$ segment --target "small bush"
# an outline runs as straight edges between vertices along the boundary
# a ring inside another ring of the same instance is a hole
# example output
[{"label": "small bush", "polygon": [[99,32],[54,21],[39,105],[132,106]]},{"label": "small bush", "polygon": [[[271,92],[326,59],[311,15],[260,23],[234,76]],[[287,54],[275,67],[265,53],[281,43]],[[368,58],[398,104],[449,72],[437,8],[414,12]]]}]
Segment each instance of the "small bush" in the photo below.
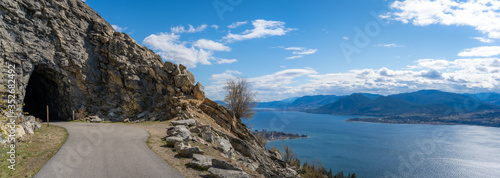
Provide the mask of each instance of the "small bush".
[{"label": "small bush", "polygon": [[266,146],[268,141],[264,134],[258,133],[254,135],[256,137],[257,141],[258,142],[260,146],[264,147]]}]

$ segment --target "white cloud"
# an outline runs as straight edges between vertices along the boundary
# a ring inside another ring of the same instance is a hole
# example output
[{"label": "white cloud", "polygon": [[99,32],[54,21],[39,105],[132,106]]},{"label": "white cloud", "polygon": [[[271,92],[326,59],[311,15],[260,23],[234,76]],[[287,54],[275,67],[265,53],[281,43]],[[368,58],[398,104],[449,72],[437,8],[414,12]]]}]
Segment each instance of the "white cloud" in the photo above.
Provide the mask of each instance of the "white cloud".
[{"label": "white cloud", "polygon": [[275,21],[258,19],[258,20],[251,21],[254,28],[250,30],[246,30],[242,33],[240,34],[236,34],[228,33],[227,36],[223,37],[223,39],[227,42],[231,42],[240,41],[258,38],[264,38],[272,36],[280,36],[284,35],[288,32],[289,32],[295,29],[287,28],[285,27],[285,23],[280,21]]},{"label": "white cloud", "polygon": [[188,27],[190,27],[186,30],[184,26],[181,25],[174,27],[171,28],[171,32],[176,34],[185,33],[194,33],[204,31],[207,27],[206,23],[197,27],[196,28],[189,24]]},{"label": "white cloud", "polygon": [[439,70],[444,69],[451,65],[452,63],[452,62],[447,60],[425,59],[421,59],[416,61],[417,65],[413,66],[407,66],[411,69],[421,69],[426,68]]},{"label": "white cloud", "polygon": [[225,44],[219,43],[211,40],[203,39],[199,39],[201,40],[197,40],[193,45],[193,46],[204,49],[216,51],[230,51],[231,49],[227,46],[223,45]]},{"label": "white cloud", "polygon": [[217,29],[219,28],[219,26],[214,24],[215,25],[211,25],[212,28]]},{"label": "white cloud", "polygon": [[235,22],[231,24],[228,26],[227,27],[232,29],[237,28],[237,27],[242,25],[247,24],[247,21],[242,21],[240,22]]},{"label": "white cloud", "polygon": [[[293,88],[287,85],[295,83],[295,79],[299,77],[305,76],[318,73],[314,70],[309,68],[304,68],[302,69],[287,69],[276,72],[275,73],[257,77],[252,78],[248,78],[248,82],[249,81],[253,90],[257,91],[258,95],[258,100],[265,101],[271,100],[278,96],[282,97],[286,97],[292,92]],[[218,100],[223,99],[223,87],[226,81],[238,78],[242,73],[238,71],[226,70],[225,72],[218,74],[214,74],[209,78],[214,81],[212,85],[208,85],[205,87],[205,91],[208,97]]]},{"label": "white cloud", "polygon": [[287,47],[283,49],[285,50],[289,50],[294,51],[291,53],[295,55],[293,56],[287,57],[284,59],[295,59],[303,57],[304,55],[308,55],[313,54],[317,52],[317,49],[309,49],[302,47]]},{"label": "white cloud", "polygon": [[288,60],[292,59],[295,59],[303,57],[302,55],[296,55],[294,56],[287,57],[284,59],[290,59]]},{"label": "white cloud", "polygon": [[378,44],[375,46],[381,47],[385,47],[389,48],[396,47],[405,47],[405,45],[399,45],[394,43],[390,43],[388,44]]},{"label": "white cloud", "polygon": [[500,54],[500,46],[480,46],[482,47],[478,47],[466,49],[459,53],[458,56],[465,57],[474,57],[472,56],[486,57],[495,56]]},{"label": "white cloud", "polygon": [[493,40],[488,38],[478,37],[472,37],[472,39],[475,39],[481,42],[486,43],[491,43],[495,41]]},{"label": "white cloud", "polygon": [[402,1],[396,1],[391,4],[391,8],[396,11],[380,16],[383,18],[387,18],[405,23],[412,23],[418,26],[424,26],[432,24],[452,25],[463,26],[470,26],[483,33],[487,33],[489,38],[500,39],[500,1],[496,0],[468,0],[464,1],[446,0],[437,0],[433,1],[429,0],[406,0]]},{"label": "white cloud", "polygon": [[224,83],[228,80],[230,80],[238,78],[238,75],[243,74],[239,71],[233,70],[227,70],[224,72],[219,74],[215,74],[211,75],[210,79],[213,80],[215,80],[215,82],[221,84],[219,83]]},{"label": "white cloud", "polygon": [[143,40],[143,44],[144,44],[150,47],[154,50],[158,51],[157,53],[165,60],[173,61],[179,63],[183,64],[189,67],[194,68],[199,63],[206,65],[210,65],[211,63],[210,61],[213,57],[213,52],[201,49],[197,49],[192,46],[190,47],[186,47],[186,43],[179,40],[180,36],[173,33],[162,33],[158,34],[153,34],[147,37]]},{"label": "white cloud", "polygon": [[217,65],[218,64],[230,64],[238,61],[236,60],[238,59],[228,59],[216,58]]},{"label": "white cloud", "polygon": [[305,50],[298,51],[294,51],[293,54],[306,55],[308,55],[313,54],[317,52],[317,49],[303,49]]},{"label": "white cloud", "polygon": [[341,37],[345,40],[349,40],[349,37],[343,36],[345,37]]},{"label": "white cloud", "polygon": [[[473,92],[500,92],[500,58],[471,58],[469,59],[444,60],[440,59],[422,59],[414,62],[417,64],[406,69],[396,70],[383,67],[379,69],[361,69],[338,73],[333,73],[319,74],[314,70],[309,68],[299,69],[286,69],[275,73],[252,78],[248,79],[252,83],[254,90],[258,91],[258,100],[264,101],[277,100],[297,96],[325,94],[345,95],[360,92],[365,92],[383,94],[391,94],[405,92],[410,92],[425,89],[436,89],[451,92],[462,93]],[[218,95],[223,90],[216,90],[221,83],[214,82],[208,95],[210,97],[220,97],[223,95]],[[213,76],[212,79],[221,78],[225,79],[232,78],[236,78],[240,73],[236,74],[226,71],[225,73]]]},{"label": "white cloud", "polygon": [[114,29],[114,30],[118,32],[123,32],[124,31],[129,27],[120,27],[117,25],[111,25]]}]

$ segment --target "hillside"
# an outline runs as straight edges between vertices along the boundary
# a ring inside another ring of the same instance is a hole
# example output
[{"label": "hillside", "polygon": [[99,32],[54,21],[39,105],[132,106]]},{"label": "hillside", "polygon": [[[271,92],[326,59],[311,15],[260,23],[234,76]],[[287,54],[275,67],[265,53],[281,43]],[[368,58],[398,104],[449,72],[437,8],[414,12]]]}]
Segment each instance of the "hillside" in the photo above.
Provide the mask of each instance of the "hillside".
[{"label": "hillside", "polygon": [[469,94],[463,94],[465,95],[473,97],[486,103],[497,105],[500,105],[500,94],[491,92],[487,92],[489,93],[485,93]]},{"label": "hillside", "polygon": [[385,116],[390,116],[406,114],[420,114],[439,115],[463,113],[493,109],[498,109],[499,107],[484,102],[469,96],[433,90],[423,90],[410,93],[405,93],[379,97],[374,100],[360,94],[354,94],[340,99],[336,102],[322,106],[322,107],[307,111],[312,113],[331,114],[354,115]]}]

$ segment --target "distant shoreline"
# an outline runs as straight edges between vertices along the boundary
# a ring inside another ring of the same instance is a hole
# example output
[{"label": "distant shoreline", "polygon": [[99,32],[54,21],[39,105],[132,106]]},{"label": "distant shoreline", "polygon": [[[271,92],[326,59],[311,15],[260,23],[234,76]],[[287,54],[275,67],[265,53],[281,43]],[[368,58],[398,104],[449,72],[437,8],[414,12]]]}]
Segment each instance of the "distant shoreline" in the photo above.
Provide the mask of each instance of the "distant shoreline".
[{"label": "distant shoreline", "polygon": [[258,131],[260,130],[256,130],[251,132],[253,133],[251,134],[258,136],[262,136],[268,141],[274,141],[285,140],[301,138],[307,138],[308,136],[304,134],[299,134],[289,133],[277,131],[270,131],[264,130]]},{"label": "distant shoreline", "polygon": [[454,115],[447,116],[425,115],[405,115],[391,116],[372,118],[350,118],[344,121],[346,122],[367,122],[387,124],[412,124],[435,125],[468,125],[479,126],[496,127],[500,127],[500,110],[488,110],[484,111],[471,113],[466,113]]}]

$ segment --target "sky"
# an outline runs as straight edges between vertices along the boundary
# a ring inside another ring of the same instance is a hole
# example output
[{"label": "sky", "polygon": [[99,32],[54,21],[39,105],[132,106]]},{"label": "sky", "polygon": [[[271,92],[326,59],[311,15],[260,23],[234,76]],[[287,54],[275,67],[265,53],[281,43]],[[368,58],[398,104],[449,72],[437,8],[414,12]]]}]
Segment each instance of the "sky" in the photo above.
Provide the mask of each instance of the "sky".
[{"label": "sky", "polygon": [[306,95],[345,95],[362,92],[386,95],[428,89],[436,89],[449,92],[462,93],[500,92],[500,0],[457,0],[337,0],[333,1],[263,0],[185,0],[181,1],[167,0],[148,1],[110,0],[86,0],[87,4],[95,10],[118,31],[128,34],[139,43],[155,51],[163,60],[185,65],[205,88],[206,95],[213,100],[222,100],[224,96],[223,87],[227,80],[247,77],[259,101],[271,101]]}]

